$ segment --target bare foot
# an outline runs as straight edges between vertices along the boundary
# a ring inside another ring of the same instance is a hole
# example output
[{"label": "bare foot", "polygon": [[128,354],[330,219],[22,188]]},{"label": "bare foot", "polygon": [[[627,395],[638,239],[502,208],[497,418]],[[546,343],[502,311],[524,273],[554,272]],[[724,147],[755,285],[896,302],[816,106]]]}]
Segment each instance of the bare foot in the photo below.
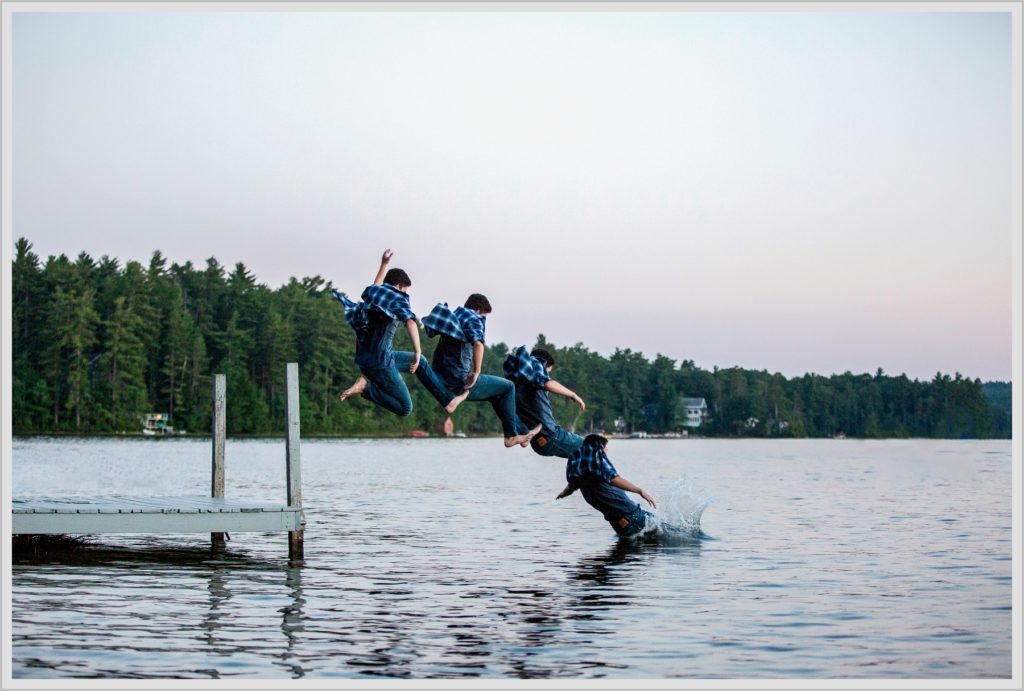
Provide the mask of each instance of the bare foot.
[{"label": "bare foot", "polygon": [[467,390],[461,394],[452,399],[445,407],[446,412],[453,413],[457,408],[468,396],[470,392]]},{"label": "bare foot", "polygon": [[538,424],[527,433],[525,440],[521,442],[521,446],[527,447],[535,436],[540,433],[542,428],[542,424]]},{"label": "bare foot", "polygon": [[364,391],[368,383],[366,379],[362,377],[359,377],[354,384],[339,395],[339,401],[345,401],[350,396],[360,394]]},{"label": "bare foot", "polygon": [[523,447],[528,446],[531,440],[539,433],[542,428],[542,424],[538,424],[526,434],[507,438],[503,441],[506,448],[510,448],[518,444]]}]

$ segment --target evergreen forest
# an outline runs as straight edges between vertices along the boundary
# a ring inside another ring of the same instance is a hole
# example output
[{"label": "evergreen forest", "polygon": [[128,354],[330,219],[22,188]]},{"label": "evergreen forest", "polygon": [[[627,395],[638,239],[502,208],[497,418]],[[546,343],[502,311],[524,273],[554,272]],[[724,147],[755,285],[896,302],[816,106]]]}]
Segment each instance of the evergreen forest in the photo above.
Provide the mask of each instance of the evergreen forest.
[{"label": "evergreen forest", "polygon": [[[204,435],[210,431],[212,373],[226,374],[228,434],[284,435],[284,364],[299,362],[302,435],[398,435],[417,428],[438,435],[447,416],[412,376],[408,377],[415,408],[410,417],[396,417],[357,397],[341,404],[336,396],[360,375],[354,364],[354,333],[344,319],[342,306],[330,296],[331,283],[318,276],[292,280],[272,291],[239,262],[231,270],[210,257],[204,266],[170,263],[158,250],[147,264],[79,254],[74,260],[62,255],[41,260],[24,237],[16,242],[12,273],[12,423],[14,434],[138,434],[146,413],[168,413],[175,429]],[[624,347],[605,357],[581,344],[557,346],[539,335],[529,347],[544,346],[557,358],[552,376],[581,395],[587,403],[585,412],[561,397],[552,396],[556,418],[574,431],[677,433],[685,429],[684,398],[705,398],[709,416],[695,433],[704,436],[907,438],[1010,438],[1010,384],[939,373],[927,381],[876,373],[786,376],[736,367],[708,370],[658,354],[653,360]],[[501,433],[490,405],[466,403],[452,415],[455,428],[471,435]],[[500,342],[486,347],[484,373],[499,374],[509,346]],[[408,349],[407,335],[399,328],[395,349]],[[425,356],[429,356],[435,343],[420,332]]]}]

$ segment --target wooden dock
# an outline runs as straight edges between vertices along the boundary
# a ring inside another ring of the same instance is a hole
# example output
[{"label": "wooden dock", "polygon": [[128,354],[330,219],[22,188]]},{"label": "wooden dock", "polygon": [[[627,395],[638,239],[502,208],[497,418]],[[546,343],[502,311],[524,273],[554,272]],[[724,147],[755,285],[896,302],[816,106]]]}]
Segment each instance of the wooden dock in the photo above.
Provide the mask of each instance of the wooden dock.
[{"label": "wooden dock", "polygon": [[120,496],[98,497],[72,496],[49,498],[12,498],[12,534],[187,533],[210,533],[213,546],[224,546],[224,533],[288,531],[289,535],[289,557],[294,560],[302,560],[305,519],[302,507],[299,445],[300,431],[297,363],[288,363],[286,369],[286,396],[287,418],[285,456],[285,478],[287,490],[287,504],[258,504],[225,500],[226,383],[224,374],[215,374],[213,388],[213,439],[211,496]]}]

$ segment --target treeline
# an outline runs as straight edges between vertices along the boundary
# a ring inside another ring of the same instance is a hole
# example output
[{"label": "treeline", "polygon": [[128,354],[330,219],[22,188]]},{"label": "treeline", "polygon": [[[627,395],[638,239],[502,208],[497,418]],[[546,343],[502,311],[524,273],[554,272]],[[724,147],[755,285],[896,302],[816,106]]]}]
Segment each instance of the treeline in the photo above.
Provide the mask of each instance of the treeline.
[{"label": "treeline", "polygon": [[[146,412],[168,412],[176,429],[200,433],[209,432],[211,373],[227,375],[227,430],[233,434],[280,434],[284,428],[284,364],[299,362],[303,434],[352,435],[394,434],[417,428],[436,433],[447,416],[416,382],[410,382],[415,408],[408,419],[384,413],[361,399],[338,403],[336,394],[355,381],[354,334],[344,320],[342,307],[330,297],[331,283],[319,276],[291,280],[275,291],[259,283],[241,262],[230,271],[211,257],[203,267],[169,262],[157,251],[148,264],[80,254],[73,260],[62,254],[42,262],[26,239],[17,240],[12,276],[13,338],[12,424],[15,434],[139,432]],[[853,437],[1009,438],[1009,384],[989,384],[991,403],[979,380],[940,374],[925,382],[882,373],[792,377],[737,368],[706,370],[659,355],[652,361],[626,348],[606,358],[580,344],[558,348],[540,336],[534,344],[549,348],[557,358],[555,377],[578,392],[587,402],[586,412],[555,396],[555,412],[561,422],[577,431],[674,432],[684,429],[684,397],[705,398],[711,416],[699,430],[702,435],[820,437],[842,434]],[[471,433],[497,433],[501,431],[489,405],[465,404],[452,416],[456,428]],[[498,342],[486,349],[484,371],[499,374],[508,347]],[[406,335],[400,329],[395,348],[407,348]],[[424,336],[421,340],[428,355],[434,344]],[[421,301],[416,304],[424,314],[432,306]]]}]

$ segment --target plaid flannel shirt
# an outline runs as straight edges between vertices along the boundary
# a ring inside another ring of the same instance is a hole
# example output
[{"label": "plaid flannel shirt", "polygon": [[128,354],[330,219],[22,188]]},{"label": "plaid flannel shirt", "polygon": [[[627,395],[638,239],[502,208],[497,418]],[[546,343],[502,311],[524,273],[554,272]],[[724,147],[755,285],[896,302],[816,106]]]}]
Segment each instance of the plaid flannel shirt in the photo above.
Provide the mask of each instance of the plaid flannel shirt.
[{"label": "plaid flannel shirt", "polygon": [[[336,289],[332,288],[331,295],[337,300],[342,303],[345,313],[344,315],[346,322],[355,328],[359,328],[360,325],[365,327],[365,316],[362,303],[357,303],[348,298],[347,296]],[[356,323],[361,321],[361,325]]]},{"label": "plaid flannel shirt", "polygon": [[440,334],[446,335],[456,340],[466,343],[472,343],[476,341],[484,342],[486,323],[485,318],[474,311],[461,306],[457,307],[454,312],[449,309],[447,303],[438,303],[428,315],[422,320],[428,337],[433,337]]},{"label": "plaid flannel shirt", "polygon": [[335,289],[331,290],[332,296],[343,304],[345,311],[345,319],[354,329],[359,330],[366,328],[368,323],[367,310],[373,308],[378,310],[389,317],[403,322],[409,319],[416,319],[416,315],[412,312],[408,296],[394,287],[387,284],[368,286],[361,295],[362,302],[356,303]]},{"label": "plaid flannel shirt", "polygon": [[580,480],[597,479],[609,482],[618,474],[601,446],[593,443],[589,444],[585,443],[568,458],[566,466],[566,480],[574,487],[580,487]]},{"label": "plaid flannel shirt", "polygon": [[503,369],[505,377],[517,383],[523,381],[530,383],[541,389],[550,378],[542,361],[530,355],[525,346],[520,346],[507,356],[503,364]]}]

